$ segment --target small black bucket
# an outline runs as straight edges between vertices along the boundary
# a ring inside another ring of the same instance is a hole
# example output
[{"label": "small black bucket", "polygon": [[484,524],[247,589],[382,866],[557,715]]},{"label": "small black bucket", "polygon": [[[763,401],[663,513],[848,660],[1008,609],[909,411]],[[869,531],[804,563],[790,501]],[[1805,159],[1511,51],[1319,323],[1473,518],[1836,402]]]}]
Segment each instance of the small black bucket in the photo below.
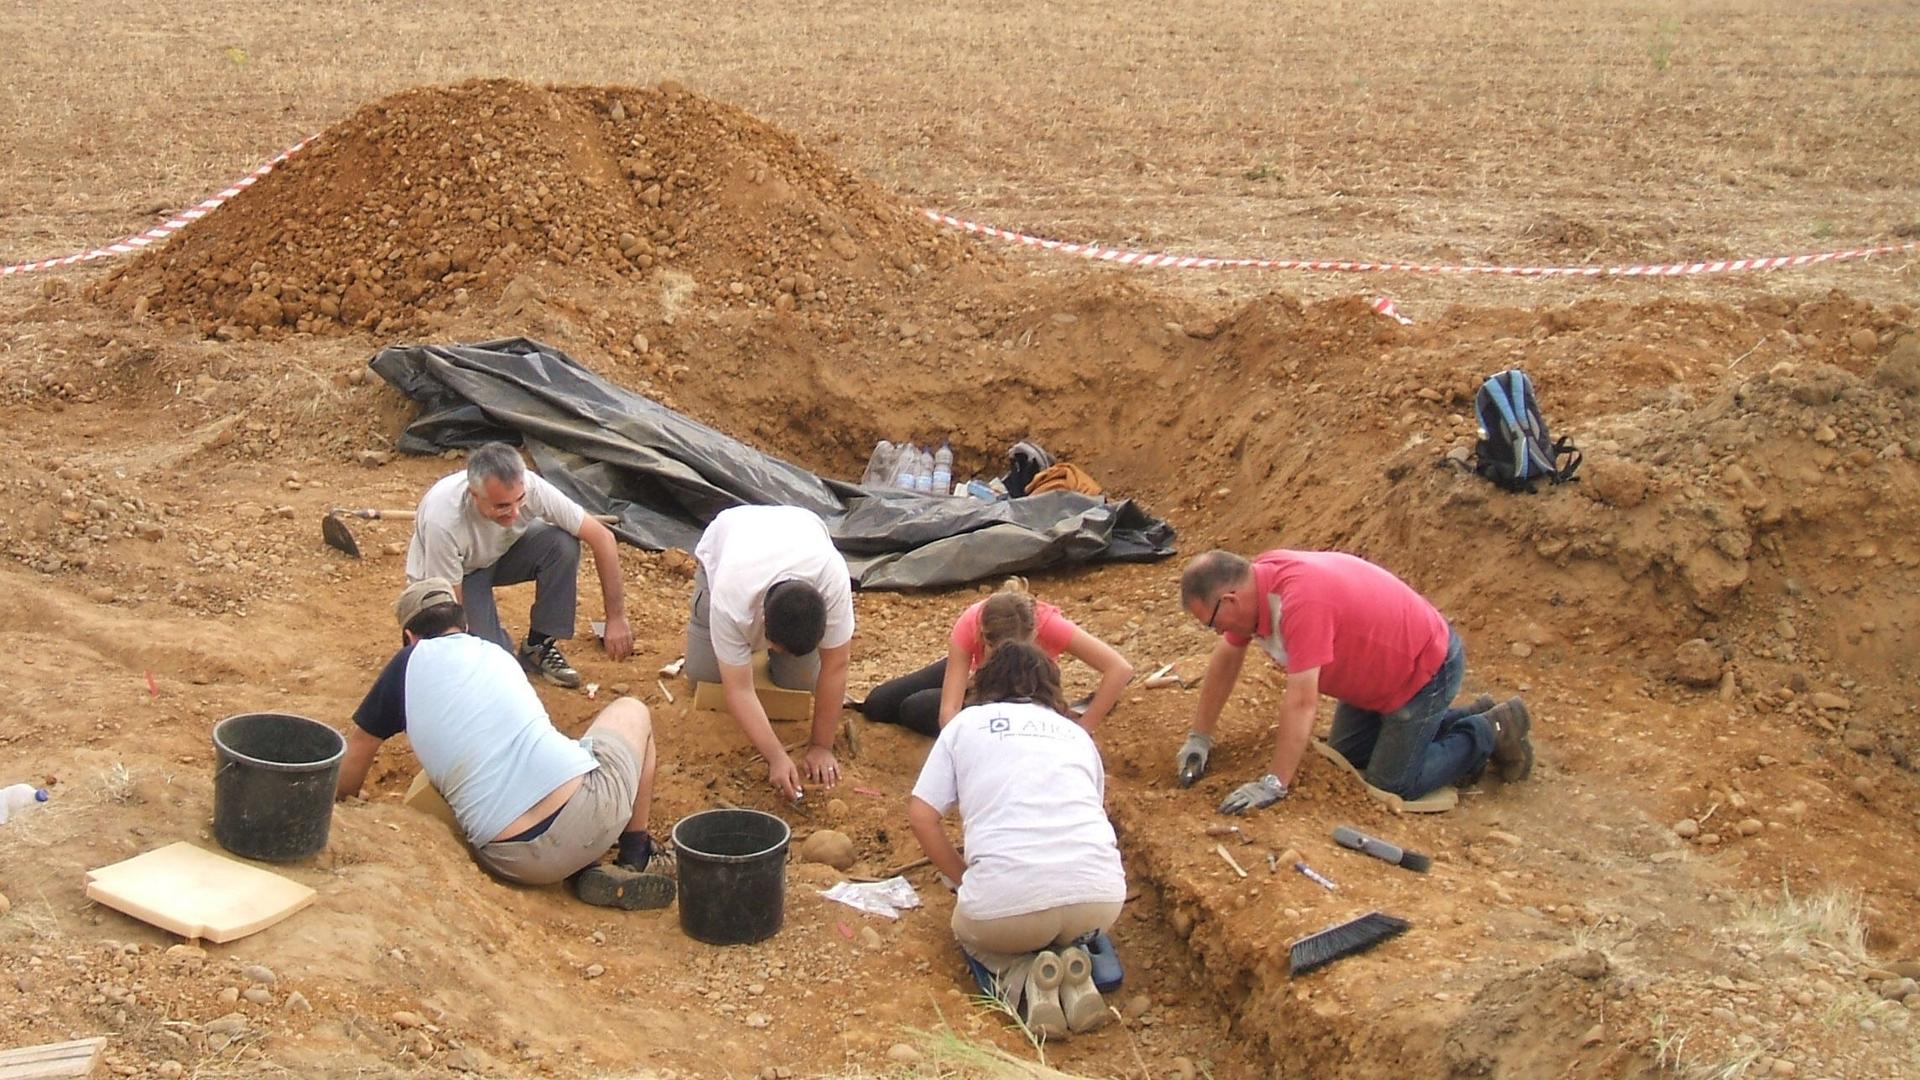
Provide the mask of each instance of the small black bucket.
[{"label": "small black bucket", "polygon": [[212,731],[217,757],[214,797],[214,838],[229,851],[246,858],[282,862],[307,858],[321,851],[327,842],[338,775],[346,744],[344,738],[331,727],[298,715],[271,713],[235,715],[219,722]]},{"label": "small black bucket", "polygon": [[785,821],[775,815],[748,809],[719,809],[700,812],[681,819],[671,831],[677,859],[679,917],[683,932],[696,940],[715,945],[747,944],[769,938],[782,927],[784,907],[784,873],[791,832]]}]

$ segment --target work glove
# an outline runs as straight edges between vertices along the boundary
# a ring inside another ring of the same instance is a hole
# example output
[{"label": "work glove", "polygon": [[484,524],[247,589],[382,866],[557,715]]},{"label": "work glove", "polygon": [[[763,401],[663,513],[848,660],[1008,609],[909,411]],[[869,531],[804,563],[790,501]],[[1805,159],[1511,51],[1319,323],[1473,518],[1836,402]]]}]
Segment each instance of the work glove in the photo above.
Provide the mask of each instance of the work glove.
[{"label": "work glove", "polygon": [[1289,790],[1286,784],[1270,773],[1258,779],[1242,785],[1234,790],[1220,805],[1219,812],[1230,815],[1238,815],[1249,810],[1267,807],[1285,798]]},{"label": "work glove", "polygon": [[1191,730],[1176,759],[1178,785],[1183,788],[1189,787],[1206,773],[1213,740],[1211,736]]}]

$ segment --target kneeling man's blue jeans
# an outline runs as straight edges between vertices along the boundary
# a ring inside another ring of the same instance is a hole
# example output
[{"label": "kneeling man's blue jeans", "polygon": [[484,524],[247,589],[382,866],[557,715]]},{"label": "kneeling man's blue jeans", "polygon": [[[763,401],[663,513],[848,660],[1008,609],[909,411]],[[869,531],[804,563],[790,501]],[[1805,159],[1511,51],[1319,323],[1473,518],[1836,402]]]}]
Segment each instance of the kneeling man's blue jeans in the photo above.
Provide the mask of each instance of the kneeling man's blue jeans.
[{"label": "kneeling man's blue jeans", "polygon": [[1368,784],[1411,801],[1454,783],[1482,768],[1491,756],[1494,737],[1492,723],[1481,715],[1449,707],[1461,687],[1465,664],[1464,645],[1457,631],[1451,631],[1447,658],[1426,685],[1400,708],[1386,714],[1361,709],[1343,702],[1337,705],[1329,740],[1331,746],[1363,773]]}]

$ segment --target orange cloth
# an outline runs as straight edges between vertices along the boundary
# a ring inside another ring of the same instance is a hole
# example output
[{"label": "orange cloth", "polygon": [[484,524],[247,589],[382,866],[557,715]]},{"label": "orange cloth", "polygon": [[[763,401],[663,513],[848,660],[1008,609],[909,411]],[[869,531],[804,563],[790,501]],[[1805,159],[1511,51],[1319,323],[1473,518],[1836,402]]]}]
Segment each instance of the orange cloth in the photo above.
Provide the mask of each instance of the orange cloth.
[{"label": "orange cloth", "polygon": [[1103,496],[1103,490],[1090,474],[1075,464],[1062,462],[1053,465],[1037,474],[1027,487],[1027,494],[1032,495],[1055,490],[1073,491],[1094,496]]}]

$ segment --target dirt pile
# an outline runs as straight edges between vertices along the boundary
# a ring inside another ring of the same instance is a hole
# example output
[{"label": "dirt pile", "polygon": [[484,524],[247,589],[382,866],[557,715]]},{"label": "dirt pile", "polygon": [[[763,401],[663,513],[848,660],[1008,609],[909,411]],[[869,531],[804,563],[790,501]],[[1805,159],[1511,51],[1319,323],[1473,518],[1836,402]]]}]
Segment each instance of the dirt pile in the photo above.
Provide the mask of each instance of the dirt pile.
[{"label": "dirt pile", "polygon": [[651,88],[536,88],[508,80],[404,91],[360,110],[217,212],[108,278],[99,292],[120,306],[229,338],[368,330],[380,335],[427,330],[470,303],[498,298],[518,275],[541,265],[562,267],[575,284],[633,281],[678,274],[712,306],[831,311],[846,307],[893,276],[901,282],[952,270],[962,257],[962,242],[780,130],[667,82]]}]

